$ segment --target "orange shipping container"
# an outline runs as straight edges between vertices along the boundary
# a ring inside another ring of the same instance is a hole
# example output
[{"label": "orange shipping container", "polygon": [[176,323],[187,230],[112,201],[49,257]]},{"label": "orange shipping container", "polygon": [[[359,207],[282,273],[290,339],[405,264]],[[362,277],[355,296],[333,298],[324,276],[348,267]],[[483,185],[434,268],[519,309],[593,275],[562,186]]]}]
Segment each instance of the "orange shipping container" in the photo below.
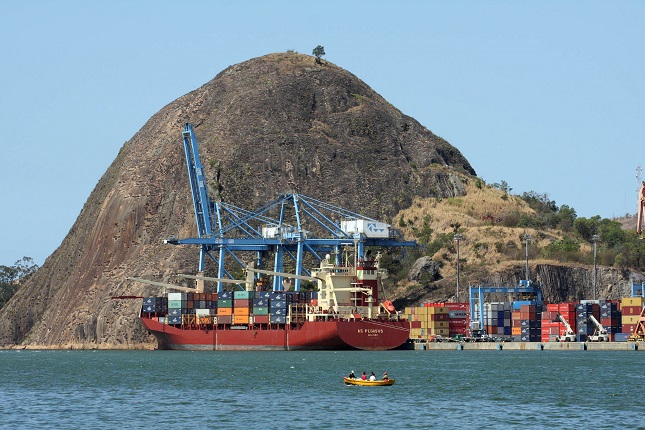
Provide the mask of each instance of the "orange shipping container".
[{"label": "orange shipping container", "polygon": [[223,308],[221,307],[217,309],[217,315],[220,316],[229,316],[233,315],[233,308]]},{"label": "orange shipping container", "polygon": [[249,316],[250,314],[250,309],[247,307],[244,307],[240,308],[234,308],[233,315],[238,316]]},{"label": "orange shipping container", "polygon": [[233,323],[236,324],[248,324],[249,322],[249,317],[247,314],[246,316],[242,315],[234,315],[233,319]]}]

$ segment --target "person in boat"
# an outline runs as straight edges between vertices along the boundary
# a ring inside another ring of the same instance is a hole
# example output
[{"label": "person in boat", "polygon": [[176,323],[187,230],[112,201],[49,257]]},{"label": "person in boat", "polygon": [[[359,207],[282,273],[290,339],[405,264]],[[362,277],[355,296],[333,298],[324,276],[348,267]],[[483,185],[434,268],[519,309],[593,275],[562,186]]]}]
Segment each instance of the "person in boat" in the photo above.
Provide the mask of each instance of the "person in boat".
[{"label": "person in boat", "polygon": [[365,370],[362,374],[361,379],[363,380],[367,380],[367,376]]},{"label": "person in boat", "polygon": [[384,372],[383,375],[383,379],[384,381],[388,381],[389,379],[387,372]]},{"label": "person in boat", "polygon": [[348,378],[352,379],[356,379],[356,377],[353,370],[352,370],[349,375]]},{"label": "person in boat", "polygon": [[371,374],[369,378],[370,381],[374,381],[376,380],[376,376],[375,376],[374,372],[371,372]]}]

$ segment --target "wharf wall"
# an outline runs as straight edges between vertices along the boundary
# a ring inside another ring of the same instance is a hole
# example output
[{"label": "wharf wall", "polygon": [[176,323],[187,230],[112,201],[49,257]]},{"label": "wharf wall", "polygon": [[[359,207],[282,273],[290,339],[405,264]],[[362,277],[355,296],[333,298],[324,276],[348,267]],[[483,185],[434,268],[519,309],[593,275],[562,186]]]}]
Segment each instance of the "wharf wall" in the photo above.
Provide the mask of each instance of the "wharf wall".
[{"label": "wharf wall", "polygon": [[415,343],[414,349],[419,350],[521,350],[533,350],[537,351],[546,350],[572,350],[605,351],[645,351],[645,342],[428,342],[426,343]]}]

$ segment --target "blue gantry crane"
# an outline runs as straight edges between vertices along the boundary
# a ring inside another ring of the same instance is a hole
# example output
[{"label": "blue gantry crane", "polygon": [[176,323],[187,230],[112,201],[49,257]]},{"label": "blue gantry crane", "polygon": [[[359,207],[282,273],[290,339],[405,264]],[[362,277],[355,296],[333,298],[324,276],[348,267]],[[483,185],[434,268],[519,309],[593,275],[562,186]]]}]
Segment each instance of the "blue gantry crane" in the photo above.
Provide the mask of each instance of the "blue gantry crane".
[{"label": "blue gantry crane", "polygon": [[[274,272],[283,272],[286,257],[295,263],[295,275],[311,274],[302,264],[307,253],[319,262],[328,255],[333,255],[338,265],[343,252],[354,252],[363,259],[367,247],[407,247],[416,246],[416,242],[403,240],[402,234],[388,224],[298,193],[283,194],[254,212],[219,200],[214,201],[210,198],[203,165],[200,160],[198,144],[192,125],[186,123],[182,134],[197,227],[197,237],[179,239],[175,238],[165,239],[165,243],[180,245],[197,245],[200,249],[198,273],[204,271],[207,257],[217,265],[217,278],[234,278],[225,267],[227,257],[243,268],[247,267],[238,252],[255,252],[257,268],[262,266],[262,256],[273,252]],[[275,275],[273,283],[273,290],[282,290],[282,276]],[[300,290],[300,278],[295,278],[295,289]],[[218,283],[218,291],[222,290],[222,283]]]},{"label": "blue gantry crane", "polygon": [[541,285],[530,280],[520,280],[519,286],[515,287],[489,286],[473,286],[469,287],[470,303],[470,307],[471,329],[480,330],[484,330],[484,300],[485,294],[493,293],[514,294],[523,294],[531,296],[537,303],[542,304],[542,298]]}]

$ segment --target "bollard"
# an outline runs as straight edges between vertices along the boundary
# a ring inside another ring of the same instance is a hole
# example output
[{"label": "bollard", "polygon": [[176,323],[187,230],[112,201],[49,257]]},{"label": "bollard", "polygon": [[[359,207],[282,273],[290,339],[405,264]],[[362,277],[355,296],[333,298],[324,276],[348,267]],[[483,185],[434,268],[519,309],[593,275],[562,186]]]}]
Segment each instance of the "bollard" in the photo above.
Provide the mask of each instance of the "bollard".
[{"label": "bollard", "polygon": [[543,350],[544,349],[544,345],[540,343],[537,345],[537,349],[539,350]]},{"label": "bollard", "polygon": [[634,342],[632,342],[631,345],[631,349],[635,351],[639,350],[638,349],[638,344]]},{"label": "bollard", "polygon": [[583,350],[587,350],[587,344],[584,342],[580,342],[580,349]]},{"label": "bollard", "polygon": [[463,350],[463,346],[461,343],[457,345],[457,350]]},{"label": "bollard", "polygon": [[498,343],[496,346],[496,349],[499,350],[503,350],[503,348],[502,344]]}]

